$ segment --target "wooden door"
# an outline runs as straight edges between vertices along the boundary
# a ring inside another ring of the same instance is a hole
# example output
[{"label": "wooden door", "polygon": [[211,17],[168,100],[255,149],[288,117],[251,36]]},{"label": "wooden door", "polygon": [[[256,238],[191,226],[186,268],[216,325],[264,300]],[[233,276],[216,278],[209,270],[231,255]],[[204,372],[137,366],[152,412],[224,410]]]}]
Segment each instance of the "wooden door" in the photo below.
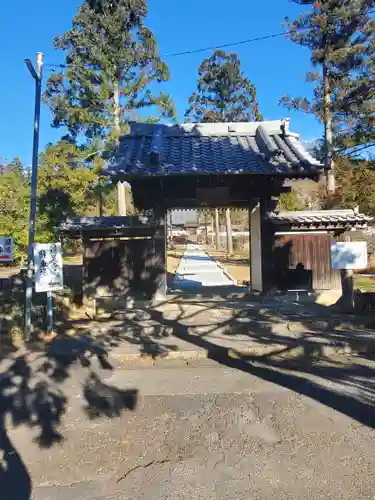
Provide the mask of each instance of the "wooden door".
[{"label": "wooden door", "polygon": [[334,238],[329,234],[289,234],[277,236],[274,251],[276,272],[275,274],[278,288],[286,290],[325,290],[337,288],[340,281],[340,277],[338,272],[331,269],[331,244]]}]

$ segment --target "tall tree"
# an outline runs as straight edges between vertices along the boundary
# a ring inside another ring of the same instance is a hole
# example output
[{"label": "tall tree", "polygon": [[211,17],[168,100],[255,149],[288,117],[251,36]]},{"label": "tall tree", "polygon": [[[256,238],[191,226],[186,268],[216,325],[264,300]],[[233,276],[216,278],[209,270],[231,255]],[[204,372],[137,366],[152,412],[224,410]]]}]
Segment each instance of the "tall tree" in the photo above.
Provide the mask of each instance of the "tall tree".
[{"label": "tall tree", "polygon": [[337,188],[336,193],[336,205],[342,208],[354,208],[359,207],[360,211],[370,215],[375,216],[375,173],[373,161],[355,160],[351,160],[348,158],[338,158],[336,165]]},{"label": "tall tree", "polygon": [[82,215],[91,215],[96,213],[97,195],[97,184],[98,178],[96,172],[86,162],[85,157],[87,152],[84,147],[79,148],[74,143],[67,141],[59,141],[58,143],[48,145],[45,151],[41,155],[38,179],[38,238],[42,241],[48,241],[55,237],[58,225],[68,217]]},{"label": "tall tree", "polygon": [[[243,73],[238,55],[234,53],[228,54],[218,49],[210,58],[203,60],[198,71],[197,92],[193,93],[189,99],[189,107],[185,114],[186,120],[191,120],[195,122],[241,122],[262,120],[263,118],[259,110],[259,104],[256,97],[256,89],[254,85]],[[229,254],[233,253],[233,246],[231,222],[231,214],[229,209],[226,213],[227,250]],[[217,210],[215,214],[216,228],[216,244],[219,248],[218,214]]]},{"label": "tall tree", "polygon": [[217,49],[210,58],[204,60],[199,67],[197,90],[189,99],[189,107],[185,114],[185,119],[197,122],[229,122],[254,121],[263,119],[259,109],[259,104],[256,97],[256,90],[254,84],[242,73],[239,56],[235,53],[229,54]]},{"label": "tall tree", "polygon": [[293,21],[287,20],[291,40],[310,49],[312,65],[319,71],[312,71],[307,76],[307,80],[316,83],[313,96],[310,100],[304,97],[294,98],[285,95],[281,100],[286,106],[312,113],[325,123],[325,159],[327,170],[327,191],[329,196],[333,196],[335,189],[334,164],[333,162],[334,148],[339,149],[355,148],[372,141],[375,130],[374,99],[374,68],[373,64],[374,46],[374,31],[375,25],[370,13],[375,4],[375,0],[292,0],[297,4],[310,6],[310,10]]},{"label": "tall tree", "polygon": [[0,172],[0,232],[2,235],[13,236],[15,244],[15,250],[14,254],[15,260],[20,260],[24,254],[27,246],[28,210],[28,197],[29,193],[27,176],[25,174],[19,159],[16,156],[11,163],[3,167]]},{"label": "tall tree", "polygon": [[85,0],[72,22],[72,28],[61,36],[54,39],[55,47],[66,52],[67,69],[51,76],[48,81],[45,97],[54,115],[53,126],[67,128],[70,136],[75,139],[82,138],[90,145],[94,154],[116,145],[120,135],[127,133],[127,119],[144,108],[150,109],[157,105],[162,115],[174,116],[174,107],[169,97],[163,93],[154,94],[155,84],[169,80],[168,66],[161,60],[153,33],[143,24],[147,13],[147,0]]}]

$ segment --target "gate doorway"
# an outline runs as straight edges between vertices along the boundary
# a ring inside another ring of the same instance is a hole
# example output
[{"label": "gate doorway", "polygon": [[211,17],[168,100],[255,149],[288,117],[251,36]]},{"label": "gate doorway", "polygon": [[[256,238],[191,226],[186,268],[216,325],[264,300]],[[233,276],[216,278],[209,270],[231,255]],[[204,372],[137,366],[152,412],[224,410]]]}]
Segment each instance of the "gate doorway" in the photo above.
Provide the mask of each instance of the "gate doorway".
[{"label": "gate doorway", "polygon": [[167,212],[168,230],[167,261],[168,285],[169,290],[194,290],[198,293],[204,288],[217,288],[218,293],[226,289],[233,289],[237,291],[244,291],[248,289],[250,284],[250,249],[249,214],[248,210],[217,209],[189,209],[171,210]]},{"label": "gate doorway", "polygon": [[[274,283],[274,269],[271,265],[273,252],[274,236],[267,222],[268,214],[274,212],[280,194],[291,190],[284,182],[291,179],[311,179],[317,181],[324,166],[314,159],[304,147],[298,135],[289,131],[289,119],[271,121],[240,123],[202,123],[175,125],[136,123],[131,124],[129,134],[121,138],[119,147],[109,160],[103,173],[109,176],[115,181],[126,181],[131,185],[135,207],[140,211],[152,213],[155,220],[161,221],[168,227],[168,212],[176,209],[213,210],[221,207],[226,215],[237,209],[243,209],[250,214],[251,224],[248,230],[251,241],[251,275],[240,276],[240,282],[250,284],[257,292],[266,292]],[[185,239],[201,247],[200,235],[191,230]],[[208,236],[208,226],[204,231],[204,242]],[[167,242],[171,240],[167,228]],[[215,243],[215,251],[223,251],[217,248]],[[221,232],[215,228],[215,234]]]}]

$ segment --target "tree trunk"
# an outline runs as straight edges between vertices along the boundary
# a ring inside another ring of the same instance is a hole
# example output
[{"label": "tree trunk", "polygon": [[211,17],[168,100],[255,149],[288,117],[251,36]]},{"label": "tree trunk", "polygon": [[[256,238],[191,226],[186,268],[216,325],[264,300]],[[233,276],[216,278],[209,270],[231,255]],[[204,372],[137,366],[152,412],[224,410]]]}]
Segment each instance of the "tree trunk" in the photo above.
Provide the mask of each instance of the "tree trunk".
[{"label": "tree trunk", "polygon": [[121,131],[121,116],[120,95],[120,86],[118,81],[114,81],[113,88],[113,112],[114,124],[114,128],[117,134],[120,135]]},{"label": "tree trunk", "polygon": [[207,212],[205,212],[205,244],[208,245],[208,221]]},{"label": "tree trunk", "polygon": [[332,123],[331,100],[331,91],[327,63],[327,48],[326,50],[325,60],[323,66],[323,75],[324,97],[324,137],[325,159],[324,163],[326,175],[326,184],[328,207],[332,204],[336,189],[335,176],[335,167],[333,159],[333,136]]},{"label": "tree trunk", "polygon": [[125,216],[127,215],[126,202],[126,195],[125,186],[124,182],[118,181],[117,185],[118,193],[118,215],[121,216]]},{"label": "tree trunk", "polygon": [[98,180],[99,194],[99,216],[102,217],[103,215],[103,190],[101,177],[99,176]]},{"label": "tree trunk", "polygon": [[218,209],[215,209],[215,224],[216,242],[216,249],[219,250],[220,250],[220,230],[219,217],[219,213]]},{"label": "tree trunk", "polygon": [[233,255],[233,245],[232,228],[231,217],[231,213],[229,208],[227,208],[225,213],[226,217],[226,225],[227,245],[227,251],[229,255]]},{"label": "tree trunk", "polygon": [[[117,137],[119,137],[121,133],[121,116],[120,95],[119,82],[115,80],[114,84],[113,97],[113,107],[114,127]],[[117,185],[118,193],[118,216],[127,216],[126,206],[126,202],[125,185],[122,181],[118,181]]]}]

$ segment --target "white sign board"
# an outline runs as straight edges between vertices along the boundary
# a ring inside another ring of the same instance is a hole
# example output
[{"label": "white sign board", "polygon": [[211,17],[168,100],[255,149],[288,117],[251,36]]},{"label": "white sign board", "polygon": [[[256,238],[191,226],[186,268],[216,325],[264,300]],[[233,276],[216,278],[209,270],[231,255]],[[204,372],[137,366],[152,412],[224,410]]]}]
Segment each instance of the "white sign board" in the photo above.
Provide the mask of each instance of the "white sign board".
[{"label": "white sign board", "polygon": [[9,236],[0,236],[0,262],[12,262],[13,260],[13,238]]},{"label": "white sign board", "polygon": [[331,264],[333,269],[345,269],[349,270],[364,269],[368,267],[367,242],[337,242],[331,244]]},{"label": "white sign board", "polygon": [[49,244],[34,244],[34,251],[35,275],[35,288],[36,292],[45,292],[61,290],[63,287],[63,270],[62,251],[60,243],[53,243]]}]

